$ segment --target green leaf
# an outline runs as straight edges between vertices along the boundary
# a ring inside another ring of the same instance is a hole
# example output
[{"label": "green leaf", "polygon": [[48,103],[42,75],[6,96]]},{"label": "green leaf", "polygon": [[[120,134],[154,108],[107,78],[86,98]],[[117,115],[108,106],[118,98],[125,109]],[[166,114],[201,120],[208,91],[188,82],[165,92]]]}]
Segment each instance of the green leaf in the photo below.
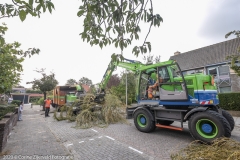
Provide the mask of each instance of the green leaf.
[{"label": "green leaf", "polygon": [[26,12],[24,10],[20,10],[19,15],[19,16],[22,22],[23,21],[26,19]]},{"label": "green leaf", "polygon": [[145,46],[143,49],[144,54],[145,53],[147,53],[147,48]]},{"label": "green leaf", "polygon": [[123,6],[123,11],[125,11],[127,7],[127,3],[126,0]]},{"label": "green leaf", "polygon": [[106,32],[109,32],[112,27],[110,25],[108,28],[107,26]]},{"label": "green leaf", "polygon": [[138,4],[138,0],[134,0],[135,5],[137,5]]},{"label": "green leaf", "polygon": [[90,40],[90,36],[88,34],[87,38],[87,42],[91,41]]},{"label": "green leaf", "polygon": [[1,10],[1,14],[4,15],[5,14],[5,10],[4,6]]},{"label": "green leaf", "polygon": [[147,43],[149,51],[150,53],[151,51],[151,43],[149,42]]},{"label": "green leaf", "polygon": [[47,6],[50,13],[52,13],[52,9],[50,5]]},{"label": "green leaf", "polygon": [[119,45],[121,49],[122,51],[124,46],[122,39],[119,43]]},{"label": "green leaf", "polygon": [[129,6],[129,10],[133,9],[132,8],[132,3],[130,1]]},{"label": "green leaf", "polygon": [[33,4],[33,0],[29,0],[29,5],[32,6]]},{"label": "green leaf", "polygon": [[14,9],[8,9],[7,12],[8,16]]},{"label": "green leaf", "polygon": [[99,45],[102,50],[103,46],[103,44],[102,40],[99,44]]},{"label": "green leaf", "polygon": [[43,12],[46,12],[46,7],[43,3],[42,8],[43,6]]},{"label": "green leaf", "polygon": [[94,42],[96,45],[99,44],[99,39],[95,39]]},{"label": "green leaf", "polygon": [[29,11],[30,14],[35,17],[36,15],[37,17],[37,14],[31,11]]},{"label": "green leaf", "polygon": [[115,46],[117,49],[118,45],[118,41],[115,42]]},{"label": "green leaf", "polygon": [[105,40],[104,43],[105,47],[108,43],[108,40]]},{"label": "green leaf", "polygon": [[78,10],[77,16],[79,17],[83,15],[85,11],[84,10],[80,10],[79,12]]},{"label": "green leaf", "polygon": [[51,8],[55,9],[55,7],[53,3],[49,1],[48,0],[48,4],[52,7]]},{"label": "green leaf", "polygon": [[108,14],[109,12],[108,7],[105,3],[104,5],[105,10]]},{"label": "green leaf", "polygon": [[40,3],[36,8],[36,11],[39,11],[41,8],[42,7]]}]

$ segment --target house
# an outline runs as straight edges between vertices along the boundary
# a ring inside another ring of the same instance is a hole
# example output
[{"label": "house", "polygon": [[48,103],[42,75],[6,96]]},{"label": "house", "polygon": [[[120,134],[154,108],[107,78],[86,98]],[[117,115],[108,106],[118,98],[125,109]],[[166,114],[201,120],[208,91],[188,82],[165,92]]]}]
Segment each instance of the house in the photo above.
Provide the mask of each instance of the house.
[{"label": "house", "polygon": [[12,88],[11,93],[26,93],[26,88]]},{"label": "house", "polygon": [[[218,89],[218,92],[222,93],[227,92],[240,92],[240,77],[238,77],[236,73],[232,70],[230,68],[229,60],[226,60],[226,57],[230,55],[240,55],[239,49],[240,45],[240,38],[237,38],[215,44],[194,50],[183,53],[177,52],[175,52],[173,56],[170,57],[171,60],[176,60],[178,63],[182,71],[183,75],[189,74],[200,73],[206,74],[208,75],[212,75],[215,77],[215,81]],[[240,62],[235,64],[240,65]]]},{"label": "house", "polygon": [[80,85],[82,86],[85,92],[89,92],[90,88],[88,85],[84,84]]},{"label": "house", "polygon": [[21,101],[25,104],[28,104],[30,102],[30,98],[33,97],[41,97],[45,96],[42,94],[38,94],[24,93],[11,93],[11,98],[12,96],[13,100],[17,100]]}]

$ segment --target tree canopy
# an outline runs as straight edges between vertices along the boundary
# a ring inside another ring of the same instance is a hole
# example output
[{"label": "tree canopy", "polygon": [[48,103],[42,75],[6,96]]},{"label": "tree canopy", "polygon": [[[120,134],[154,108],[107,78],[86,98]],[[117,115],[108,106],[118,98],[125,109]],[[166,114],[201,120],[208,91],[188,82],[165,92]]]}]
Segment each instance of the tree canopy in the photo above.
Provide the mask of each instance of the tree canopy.
[{"label": "tree canopy", "polygon": [[11,88],[14,84],[18,84],[20,81],[20,74],[23,70],[21,63],[22,63],[27,56],[31,57],[32,55],[37,54],[41,51],[40,50],[35,48],[30,48],[26,51],[21,50],[20,48],[21,44],[17,42],[11,43],[6,43],[4,38],[5,32],[6,32],[8,28],[4,25],[0,27],[0,71],[1,69],[0,76],[0,93],[3,93]]},{"label": "tree canopy", "polygon": [[39,18],[42,12],[44,13],[48,10],[51,13],[54,8],[54,4],[50,1],[52,0],[29,0],[28,2],[21,0],[11,0],[13,1],[8,0],[10,1],[10,3],[2,4],[0,4],[0,19],[8,17],[8,18],[16,16],[20,16],[18,17],[23,21],[26,19],[27,15],[31,15],[34,17],[38,16]]},{"label": "tree canopy", "polygon": [[[159,27],[161,22],[163,22],[162,17],[158,14],[154,13],[152,0],[143,1],[145,0],[83,0],[76,15],[84,18],[83,23],[84,30],[80,34],[83,41],[87,41],[91,45],[99,45],[101,49],[105,46],[113,44],[122,51],[130,45],[131,45],[134,40],[139,40],[141,31],[140,22],[147,23],[149,27],[142,43],[133,47],[132,53],[137,56],[151,51],[151,43],[147,39],[153,25]],[[21,64],[26,56],[31,56],[40,52],[40,50],[35,48],[29,48],[26,52],[20,49],[21,44],[17,42],[11,43],[5,43],[4,35],[7,30],[6,24],[0,27],[0,62],[2,66],[0,76],[0,92],[3,92],[8,89],[14,84],[17,84],[20,80],[20,74],[23,70]],[[40,17],[41,14],[47,11],[51,13],[55,8],[51,0],[13,0],[4,4],[0,4],[0,19],[18,16],[23,22],[29,14],[34,17]],[[83,78],[78,82],[91,86],[93,82]],[[118,58],[114,53],[111,58],[116,59]]]},{"label": "tree canopy", "polygon": [[90,79],[86,77],[82,77],[79,81],[80,86],[81,85],[84,84],[90,86],[92,85],[92,80],[90,80]]},{"label": "tree canopy", "polygon": [[118,86],[120,83],[120,76],[119,78],[118,74],[113,74],[110,78],[107,84],[107,88],[109,89],[113,86]]},{"label": "tree canopy", "polygon": [[[116,47],[120,47],[121,51],[129,45],[131,45],[133,40],[139,40],[139,34],[141,31],[140,23],[141,21],[145,22],[149,24],[149,28],[143,41],[142,45],[136,46],[132,49],[132,53],[137,56],[141,53],[146,53],[151,51],[151,43],[147,41],[148,36],[151,30],[151,26],[160,26],[160,24],[163,20],[159,14],[155,14],[153,10],[153,5],[152,0],[146,0],[148,1],[140,0],[82,0],[82,4],[79,8],[77,15],[80,17],[84,17],[84,23],[83,21],[84,30],[80,34],[84,42],[85,40],[92,45],[98,45],[102,48],[113,43]],[[112,58],[117,58],[114,53]]]},{"label": "tree canopy", "polygon": [[66,83],[66,85],[72,85],[77,84],[77,81],[74,79],[68,79]]},{"label": "tree canopy", "polygon": [[26,83],[28,84],[32,84],[32,89],[39,89],[44,95],[44,99],[46,99],[47,90],[48,91],[50,91],[54,89],[58,83],[58,82],[55,78],[55,74],[51,72],[48,76],[45,72],[45,69],[39,69],[41,70],[36,70],[36,72],[40,73],[42,76],[42,78],[38,79],[35,78],[33,81],[29,82]]},{"label": "tree canopy", "polygon": [[[22,63],[27,56],[31,57],[32,55],[37,54],[41,51],[40,50],[36,48],[29,48],[28,50],[24,51],[20,49],[21,45],[19,42],[7,43],[5,40],[4,36],[7,30],[8,30],[7,25],[3,23],[0,27],[0,71],[1,69],[0,76],[0,93],[4,93],[9,90],[10,90],[12,86],[19,83],[20,81],[20,74],[23,70],[21,63]],[[30,0],[28,3],[24,1],[18,0],[13,0],[9,2],[11,3],[1,4],[0,5],[0,19],[13,17],[15,16],[19,16],[19,17],[23,22],[28,14],[30,14],[33,16],[37,16],[40,17],[41,12],[46,12],[47,7],[50,13],[54,7],[54,6],[51,1],[45,0],[47,1],[41,0],[36,1]]]}]

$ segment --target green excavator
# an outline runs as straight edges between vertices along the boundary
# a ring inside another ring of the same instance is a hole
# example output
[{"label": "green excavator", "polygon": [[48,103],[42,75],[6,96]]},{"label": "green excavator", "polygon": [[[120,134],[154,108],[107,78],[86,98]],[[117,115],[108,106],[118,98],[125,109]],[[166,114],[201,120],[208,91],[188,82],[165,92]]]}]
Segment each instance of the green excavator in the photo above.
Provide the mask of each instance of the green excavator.
[{"label": "green excavator", "polygon": [[[100,90],[96,96],[95,101],[100,102],[104,101],[105,91],[106,86],[114,70],[118,67],[122,67],[135,73],[136,77],[136,103],[126,108],[127,119],[134,118],[134,123],[137,129],[142,132],[150,132],[154,131],[156,127],[165,128],[179,131],[183,131],[183,123],[188,121],[188,128],[193,138],[206,142],[210,142],[219,137],[230,137],[235,125],[233,117],[226,111],[220,108],[217,89],[213,77],[199,73],[183,76],[180,68],[177,62],[172,60],[151,64],[144,64],[138,61],[123,58],[123,61],[112,61],[110,62],[101,82],[99,86]],[[180,126],[171,126],[175,122],[180,122]]]}]

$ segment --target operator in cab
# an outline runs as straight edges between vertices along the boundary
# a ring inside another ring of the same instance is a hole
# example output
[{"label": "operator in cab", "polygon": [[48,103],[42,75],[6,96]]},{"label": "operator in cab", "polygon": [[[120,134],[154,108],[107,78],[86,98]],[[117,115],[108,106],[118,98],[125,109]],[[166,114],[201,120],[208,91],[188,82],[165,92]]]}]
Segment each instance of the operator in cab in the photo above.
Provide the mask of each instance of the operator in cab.
[{"label": "operator in cab", "polygon": [[159,86],[160,85],[158,84],[163,82],[163,79],[160,77],[162,76],[159,76],[156,72],[153,74],[156,74],[156,79],[157,79],[155,83],[154,84],[149,86],[147,92],[148,90],[148,99],[153,99],[154,98],[154,94],[155,96]]}]

